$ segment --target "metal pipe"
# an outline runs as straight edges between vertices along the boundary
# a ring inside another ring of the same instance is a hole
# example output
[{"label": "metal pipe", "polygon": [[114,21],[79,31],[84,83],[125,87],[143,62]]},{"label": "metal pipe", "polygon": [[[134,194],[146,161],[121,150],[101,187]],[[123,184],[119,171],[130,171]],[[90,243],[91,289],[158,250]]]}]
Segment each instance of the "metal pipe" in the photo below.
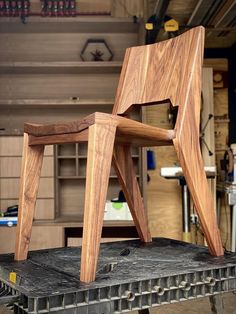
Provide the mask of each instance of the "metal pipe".
[{"label": "metal pipe", "polygon": [[187,242],[191,242],[190,223],[190,194],[186,183],[184,179],[180,183],[182,187],[182,210],[183,228],[183,241]]}]

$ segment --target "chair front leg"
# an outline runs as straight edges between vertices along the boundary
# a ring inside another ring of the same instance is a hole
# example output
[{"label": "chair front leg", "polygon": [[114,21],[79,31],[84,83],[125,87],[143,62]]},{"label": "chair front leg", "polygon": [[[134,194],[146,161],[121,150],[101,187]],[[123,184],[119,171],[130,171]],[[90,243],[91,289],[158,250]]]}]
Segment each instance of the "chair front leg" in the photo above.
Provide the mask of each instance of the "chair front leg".
[{"label": "chair front leg", "polygon": [[24,136],[23,153],[20,186],[20,188],[18,218],[16,233],[15,260],[23,260],[27,259],[31,234],[34,213],[38,189],[43,158],[44,149],[44,145],[29,146],[29,136],[25,132]]},{"label": "chair front leg", "polygon": [[88,147],[88,151],[86,177],[85,203],[84,214],[83,233],[80,280],[87,283],[95,280],[96,274],[97,263],[99,251],[101,236],[104,214],[109,178],[114,142],[116,130],[116,126],[111,124],[95,124],[89,127]]},{"label": "chair front leg", "polygon": [[145,242],[151,242],[152,240],[148,225],[147,213],[145,209],[139,186],[137,180],[135,172],[131,153],[131,149],[130,145],[115,145],[113,157],[113,164],[115,169],[121,186],[123,191],[130,210],[138,233],[141,240]]}]

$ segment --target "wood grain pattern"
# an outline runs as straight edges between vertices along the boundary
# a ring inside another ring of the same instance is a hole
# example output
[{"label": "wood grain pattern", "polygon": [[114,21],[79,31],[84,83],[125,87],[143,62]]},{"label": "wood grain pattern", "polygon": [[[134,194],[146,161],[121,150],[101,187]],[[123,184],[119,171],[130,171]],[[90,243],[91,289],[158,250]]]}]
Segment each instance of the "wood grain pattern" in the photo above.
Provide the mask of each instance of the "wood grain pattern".
[{"label": "wood grain pattern", "polygon": [[199,33],[204,33],[203,27],[198,27],[187,32],[173,39],[163,41],[157,44],[128,48],[126,51],[113,109],[113,114],[123,114],[129,110],[135,105],[148,105],[166,102],[171,102],[173,106],[179,106],[184,103],[188,93],[189,83],[189,78],[191,77],[192,61],[194,54],[193,47]]},{"label": "wood grain pattern", "polygon": [[131,153],[131,147],[124,145],[117,145],[114,147],[113,160],[113,165],[115,169],[121,186],[123,191],[130,210],[138,232],[140,239],[145,242],[151,242],[151,235],[148,226],[147,213],[145,209],[134,169],[134,166]]},{"label": "wood grain pattern", "polygon": [[24,134],[23,155],[20,186],[19,207],[18,216],[17,231],[15,253],[15,260],[25,260],[27,257],[31,235],[32,225],[37,194],[43,158],[44,147],[43,145],[31,147],[28,144],[28,134]]},{"label": "wood grain pattern", "polygon": [[[26,123],[24,126],[24,131],[33,136],[30,139],[30,146],[34,143],[40,144],[43,139],[44,144],[50,143],[64,138],[65,142],[70,142],[69,137],[73,138],[73,133],[78,133],[78,138],[80,133],[94,123],[105,124],[111,123],[117,126],[117,141],[120,142],[133,143],[138,146],[147,146],[170,145],[172,144],[172,140],[175,136],[175,130],[167,130],[143,124],[143,123],[122,117],[104,113],[96,112],[79,121],[75,121],[62,123],[43,125],[39,125]],[[50,138],[49,134],[55,136]],[[36,140],[38,136],[40,140]]]},{"label": "wood grain pattern", "polygon": [[181,166],[200,220],[205,237],[211,254],[219,256],[224,254],[221,240],[219,230],[217,225],[212,196],[210,192],[205,172],[199,144],[199,132],[200,110],[201,84],[201,74],[202,56],[204,41],[203,43],[204,38],[201,33],[196,33],[191,43],[192,57],[191,63],[187,64],[187,68],[191,68],[191,74],[189,77],[189,81],[185,98],[180,104],[176,125],[176,138],[173,140]]},{"label": "wood grain pattern", "polygon": [[83,237],[82,247],[80,280],[84,282],[90,282],[95,279],[97,263],[99,251],[101,235],[104,214],[107,190],[111,165],[112,155],[115,136],[116,126],[110,124],[106,125],[96,124],[90,126],[89,130],[88,153],[86,181],[86,189],[84,214]]},{"label": "wood grain pattern", "polygon": [[87,142],[88,138],[88,129],[85,129],[78,133],[74,133],[68,134],[69,133],[56,135],[51,135],[37,136],[29,135],[29,145],[33,146],[34,145],[48,145],[55,144],[70,143],[83,142]]},{"label": "wood grain pattern", "polygon": [[[203,166],[199,143],[201,76],[204,31],[203,27],[197,27],[176,38],[156,44],[128,49],[125,58],[112,115],[101,113],[95,113],[87,117],[80,122],[68,122],[43,126],[30,124],[25,125],[25,132],[30,134],[30,147],[25,149],[31,152],[35,144],[42,145],[60,141],[71,142],[73,139],[79,141],[79,134],[88,129],[88,160],[87,164],[84,221],[80,279],[86,283],[95,280],[97,263],[108,182],[114,142],[117,146],[113,158],[117,173],[133,215],[136,226],[142,240],[150,242],[150,235],[147,221],[136,179],[135,179],[129,145],[131,143],[142,146],[151,144],[166,145],[173,142],[204,231],[211,255],[222,255],[223,251],[212,200]],[[176,126],[174,130],[161,129],[146,125],[117,115],[125,113],[135,105],[143,105],[167,102],[179,107]],[[19,226],[17,250],[16,258],[26,258],[27,246],[21,246],[24,241],[24,230]],[[30,168],[26,171],[23,166],[23,196],[27,190],[25,186],[25,179],[30,172]],[[38,178],[39,172],[39,163],[32,168],[34,178]],[[31,217],[26,216],[25,223],[28,219],[27,235],[30,236]],[[34,198],[37,190],[37,179],[32,193]],[[34,206],[32,202],[29,207],[31,213]],[[118,147],[122,151],[120,156]],[[85,139],[84,133],[81,138]]]}]

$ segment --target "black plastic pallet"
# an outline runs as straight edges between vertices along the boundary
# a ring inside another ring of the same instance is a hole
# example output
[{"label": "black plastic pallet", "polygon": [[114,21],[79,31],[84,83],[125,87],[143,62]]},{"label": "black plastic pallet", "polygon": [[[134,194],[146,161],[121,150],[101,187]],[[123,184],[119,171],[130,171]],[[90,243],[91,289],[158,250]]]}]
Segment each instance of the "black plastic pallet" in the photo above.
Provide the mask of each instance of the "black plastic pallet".
[{"label": "black plastic pallet", "polygon": [[64,313],[95,314],[122,313],[192,299],[214,295],[224,292],[236,290],[236,254],[227,253],[222,257],[211,257],[206,248],[178,241],[161,238],[155,238],[152,243],[144,244],[137,240],[109,243],[101,245],[96,281],[89,284],[81,283],[79,279],[80,259],[80,248],[62,248],[30,252],[28,261],[14,262],[12,254],[0,255],[0,291],[7,291],[7,296],[11,295],[15,313]]}]

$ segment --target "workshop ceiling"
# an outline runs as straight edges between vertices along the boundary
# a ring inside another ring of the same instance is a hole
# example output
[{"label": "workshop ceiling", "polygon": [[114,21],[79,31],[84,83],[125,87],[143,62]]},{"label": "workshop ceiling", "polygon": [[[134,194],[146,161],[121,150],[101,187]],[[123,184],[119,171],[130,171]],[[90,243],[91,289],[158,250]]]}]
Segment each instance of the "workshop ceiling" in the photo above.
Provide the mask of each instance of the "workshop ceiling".
[{"label": "workshop ceiling", "polygon": [[[178,21],[181,29],[186,29],[193,26],[202,25],[206,28],[206,43],[205,47],[210,48],[224,48],[232,46],[236,41],[236,0],[156,0],[158,1],[150,0],[148,2],[148,14],[151,15],[155,13],[162,20],[167,17],[173,18]],[[168,35],[161,29],[158,34],[157,41],[166,39]]]}]

